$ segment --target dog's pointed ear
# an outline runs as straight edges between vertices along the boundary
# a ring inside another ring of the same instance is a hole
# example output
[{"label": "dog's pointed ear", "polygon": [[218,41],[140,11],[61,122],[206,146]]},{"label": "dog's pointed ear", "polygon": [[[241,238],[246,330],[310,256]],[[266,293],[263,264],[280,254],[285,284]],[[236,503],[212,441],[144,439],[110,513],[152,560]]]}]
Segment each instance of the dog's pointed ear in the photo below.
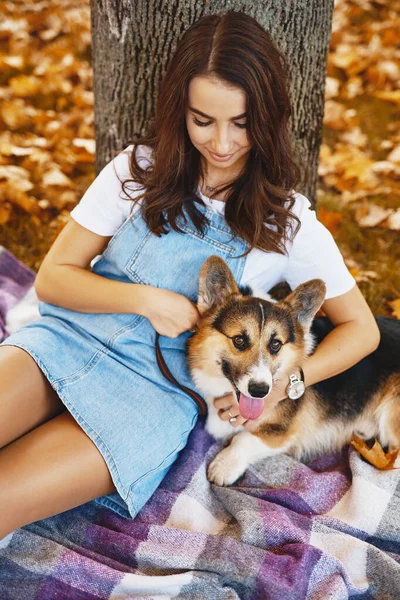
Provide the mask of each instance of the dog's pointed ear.
[{"label": "dog's pointed ear", "polygon": [[302,326],[305,332],[308,332],[311,326],[312,320],[324,301],[326,293],[326,287],[324,282],[319,279],[313,279],[298,286],[294,291],[281,301],[281,305],[289,305],[294,312],[298,321]]},{"label": "dog's pointed ear", "polygon": [[223,259],[217,256],[211,256],[205,262],[200,272],[199,285],[199,290],[197,307],[201,315],[212,307],[220,304],[230,295],[234,293],[239,293],[239,291],[231,271]]}]

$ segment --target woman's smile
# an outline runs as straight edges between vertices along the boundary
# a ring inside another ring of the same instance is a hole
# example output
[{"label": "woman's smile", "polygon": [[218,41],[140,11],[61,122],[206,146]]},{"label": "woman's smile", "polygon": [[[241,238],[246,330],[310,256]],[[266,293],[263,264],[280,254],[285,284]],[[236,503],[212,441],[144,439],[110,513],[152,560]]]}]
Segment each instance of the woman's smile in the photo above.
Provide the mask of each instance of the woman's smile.
[{"label": "woman's smile", "polygon": [[213,159],[222,162],[230,160],[233,155],[233,153],[223,156],[221,156],[212,152],[213,151],[209,151],[210,154]]}]

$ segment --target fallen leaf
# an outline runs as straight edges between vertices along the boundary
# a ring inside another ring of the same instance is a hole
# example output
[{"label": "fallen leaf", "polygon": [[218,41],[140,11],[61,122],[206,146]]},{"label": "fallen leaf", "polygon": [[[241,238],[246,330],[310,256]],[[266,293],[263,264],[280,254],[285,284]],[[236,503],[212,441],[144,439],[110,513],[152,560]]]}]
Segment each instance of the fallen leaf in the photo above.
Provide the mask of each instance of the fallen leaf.
[{"label": "fallen leaf", "polygon": [[368,196],[385,195],[392,193],[393,189],[389,186],[380,186],[372,190],[357,190],[352,192],[347,190],[344,190],[341,195],[341,199],[343,203],[348,203],[368,197]]},{"label": "fallen leaf", "polygon": [[400,176],[400,167],[393,162],[388,160],[384,161],[378,161],[374,163],[371,168],[374,172],[379,174],[388,175]]},{"label": "fallen leaf", "polygon": [[3,225],[8,222],[9,219],[11,215],[12,205],[8,202],[1,202],[0,200],[0,225]]},{"label": "fallen leaf", "polygon": [[325,92],[325,100],[327,100],[335,97],[338,95],[340,86],[340,82],[338,79],[331,77],[328,76],[326,79]]},{"label": "fallen leaf", "polygon": [[349,271],[353,276],[355,279],[357,283],[371,280],[372,279],[378,279],[379,277],[378,273],[374,271],[367,271],[361,270],[357,268],[350,268]]},{"label": "fallen leaf", "polygon": [[390,101],[396,103],[400,103],[400,89],[396,89],[398,90],[388,91],[376,91],[374,95],[381,99]]},{"label": "fallen leaf", "polygon": [[387,160],[400,164],[400,145],[397,145],[390,153],[387,157]]},{"label": "fallen leaf", "polygon": [[385,209],[379,206],[372,204],[367,204],[360,207],[356,210],[355,215],[356,220],[358,224],[362,227],[373,227],[377,226],[381,223],[392,214],[393,210],[391,209]]},{"label": "fallen leaf", "polygon": [[52,168],[43,173],[42,183],[46,186],[55,186],[68,187],[73,186],[72,180],[65,175],[58,167],[57,165],[53,165]]},{"label": "fallen leaf", "polygon": [[28,170],[16,165],[4,165],[0,167],[0,181],[5,180],[13,186],[17,190],[25,192],[30,191],[34,187],[33,183],[29,179],[30,174]]},{"label": "fallen leaf", "polygon": [[367,179],[369,172],[374,164],[372,160],[365,156],[359,156],[354,158],[354,160],[345,166],[343,177],[345,179],[357,178],[361,183]]},{"label": "fallen leaf", "polygon": [[400,319],[400,298],[396,299],[396,300],[389,302],[389,304],[392,308],[392,313],[395,318]]},{"label": "fallen leaf", "polygon": [[323,119],[324,125],[332,129],[345,129],[347,126],[347,122],[345,116],[346,111],[346,107],[342,104],[334,100],[328,100],[325,102],[324,113],[324,117]]},{"label": "fallen leaf", "polygon": [[340,224],[344,218],[343,214],[339,212],[330,211],[322,206],[318,211],[318,220],[323,223],[328,230],[334,235],[337,231]]},{"label": "fallen leaf", "polygon": [[37,200],[35,197],[29,195],[25,192],[8,182],[6,182],[1,184],[0,189],[0,198],[4,198],[4,199],[12,204],[20,206],[24,210],[30,214],[40,214],[41,210]]},{"label": "fallen leaf", "polygon": [[350,129],[343,134],[341,139],[347,143],[362,148],[366,146],[368,139],[366,135],[362,133],[361,129],[357,126]]},{"label": "fallen leaf", "polygon": [[377,439],[371,449],[363,440],[353,433],[351,444],[370,464],[381,470],[388,470],[395,469],[394,464],[399,453],[399,449],[395,451],[385,453]]},{"label": "fallen leaf", "polygon": [[363,85],[363,81],[361,77],[357,76],[354,76],[349,78],[349,79],[344,85],[342,89],[340,97],[342,98],[351,99],[364,93]]},{"label": "fallen leaf", "polygon": [[388,217],[386,225],[389,229],[394,230],[400,230],[400,207],[399,209]]},{"label": "fallen leaf", "polygon": [[96,147],[94,139],[88,139],[74,138],[72,144],[77,148],[83,148],[87,152],[93,155],[95,154]]},{"label": "fallen leaf", "polygon": [[9,80],[9,85],[14,95],[14,96],[23,98],[28,97],[32,97],[39,93],[42,83],[41,79],[31,75],[20,75]]}]

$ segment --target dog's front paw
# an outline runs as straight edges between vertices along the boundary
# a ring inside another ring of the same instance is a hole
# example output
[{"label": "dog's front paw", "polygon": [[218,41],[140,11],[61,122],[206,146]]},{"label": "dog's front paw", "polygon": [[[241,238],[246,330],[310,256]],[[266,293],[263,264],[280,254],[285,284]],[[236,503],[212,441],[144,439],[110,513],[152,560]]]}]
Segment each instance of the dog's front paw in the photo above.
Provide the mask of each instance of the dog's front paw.
[{"label": "dog's front paw", "polygon": [[225,486],[233,484],[244,472],[245,468],[244,468],[232,459],[231,453],[229,447],[221,451],[211,463],[208,468],[207,475],[209,481],[220,486]]}]

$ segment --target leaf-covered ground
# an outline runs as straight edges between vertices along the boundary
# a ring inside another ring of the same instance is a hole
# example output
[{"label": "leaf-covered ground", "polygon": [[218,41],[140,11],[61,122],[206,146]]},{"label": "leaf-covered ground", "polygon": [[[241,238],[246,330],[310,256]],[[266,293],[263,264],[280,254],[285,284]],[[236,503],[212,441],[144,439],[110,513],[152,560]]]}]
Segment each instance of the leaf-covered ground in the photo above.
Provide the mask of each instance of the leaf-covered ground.
[{"label": "leaf-covered ground", "polygon": [[[9,0],[0,6],[0,22],[0,243],[36,271],[49,247],[65,223],[69,214],[94,178],[94,137],[89,0],[40,0],[27,3],[22,0]],[[318,215],[333,234],[351,271],[356,278],[374,313],[400,316],[400,185],[400,17],[400,0],[336,0],[327,77],[323,144],[321,148],[318,197]]]}]

